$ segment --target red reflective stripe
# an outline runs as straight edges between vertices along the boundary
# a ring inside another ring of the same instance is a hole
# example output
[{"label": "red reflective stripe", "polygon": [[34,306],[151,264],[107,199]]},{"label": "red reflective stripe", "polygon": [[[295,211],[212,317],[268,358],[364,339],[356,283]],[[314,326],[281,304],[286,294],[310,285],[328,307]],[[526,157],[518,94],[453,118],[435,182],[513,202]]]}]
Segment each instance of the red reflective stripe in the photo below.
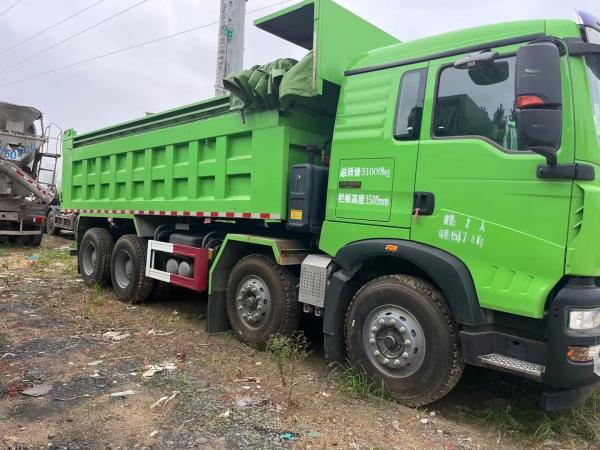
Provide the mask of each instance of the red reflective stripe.
[{"label": "red reflective stripe", "polygon": [[250,218],[252,217],[252,213],[242,213],[242,217],[245,218]]},{"label": "red reflective stripe", "polygon": [[213,217],[219,217],[219,213],[217,212],[210,212],[210,216]]},{"label": "red reflective stripe", "polygon": [[544,104],[544,100],[540,97],[535,95],[522,95],[517,97],[517,108],[521,109],[534,106],[539,106]]},{"label": "red reflective stripe", "polygon": [[263,219],[268,219],[270,218],[270,214],[268,213],[260,213],[260,218]]}]

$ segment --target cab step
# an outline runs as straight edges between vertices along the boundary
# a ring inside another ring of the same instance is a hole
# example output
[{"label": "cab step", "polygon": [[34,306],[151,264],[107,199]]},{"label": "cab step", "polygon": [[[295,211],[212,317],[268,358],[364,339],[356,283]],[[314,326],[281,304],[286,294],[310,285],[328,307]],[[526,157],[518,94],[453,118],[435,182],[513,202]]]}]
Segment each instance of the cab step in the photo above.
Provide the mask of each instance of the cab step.
[{"label": "cab step", "polygon": [[545,371],[545,367],[538,364],[495,353],[479,356],[479,363],[483,366],[497,369],[526,377],[540,382]]}]

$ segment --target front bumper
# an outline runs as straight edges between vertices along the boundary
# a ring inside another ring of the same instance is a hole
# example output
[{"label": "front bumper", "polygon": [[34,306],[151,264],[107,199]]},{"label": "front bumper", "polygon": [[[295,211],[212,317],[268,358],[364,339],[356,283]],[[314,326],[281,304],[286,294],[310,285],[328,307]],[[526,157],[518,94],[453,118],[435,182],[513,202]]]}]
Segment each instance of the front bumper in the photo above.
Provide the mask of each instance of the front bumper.
[{"label": "front bumper", "polygon": [[546,361],[546,370],[542,381],[549,386],[563,388],[580,388],[597,384],[600,380],[600,376],[594,372],[594,361],[582,362],[573,362],[567,356],[568,347],[589,347],[600,344],[600,329],[571,331],[568,326],[568,318],[569,310],[575,308],[582,309],[600,307],[600,289],[594,278],[572,278],[565,287],[560,290],[550,305],[548,324],[548,339]]},{"label": "front bumper", "polygon": [[484,329],[472,329],[460,331],[465,362],[515,374],[541,382],[547,390],[542,397],[541,402],[544,409],[553,410],[572,408],[581,403],[600,387],[600,359],[583,362],[573,362],[566,356],[570,347],[590,347],[600,344],[600,329],[573,331],[568,328],[568,316],[571,309],[587,309],[600,307],[600,286],[595,278],[574,277],[570,279],[566,285],[560,289],[549,305],[548,315],[545,319],[530,324],[532,329],[501,326],[497,323],[490,324]]}]

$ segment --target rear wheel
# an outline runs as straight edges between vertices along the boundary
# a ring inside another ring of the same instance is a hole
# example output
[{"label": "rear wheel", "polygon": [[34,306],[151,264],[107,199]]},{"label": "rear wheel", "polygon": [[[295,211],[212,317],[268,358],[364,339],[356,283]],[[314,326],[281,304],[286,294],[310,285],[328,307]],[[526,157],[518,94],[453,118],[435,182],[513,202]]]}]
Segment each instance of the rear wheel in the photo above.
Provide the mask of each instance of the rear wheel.
[{"label": "rear wheel", "polygon": [[260,254],[254,254],[242,258],[234,267],[229,278],[227,289],[227,312],[230,323],[237,336],[241,341],[252,344],[264,344],[273,334],[290,335],[297,329],[299,320],[299,308],[296,289],[297,279],[287,268],[278,265],[271,257]]},{"label": "rear wheel", "polygon": [[458,334],[450,311],[440,292],[431,285],[416,277],[401,275],[379,277],[363,286],[354,297],[346,316],[346,343],[350,358],[390,394],[395,399],[410,406],[420,406],[434,402],[448,393],[459,380],[464,367]]},{"label": "rear wheel", "polygon": [[54,211],[50,211],[50,212],[47,217],[46,222],[46,232],[51,235],[55,235],[55,236],[60,234],[60,229],[56,227],[56,215]]},{"label": "rear wheel", "polygon": [[114,294],[121,300],[132,303],[142,303],[148,299],[152,291],[154,280],[145,276],[146,257],[147,247],[147,240],[132,234],[122,236],[115,245],[112,253],[111,266],[111,277]]},{"label": "rear wheel", "polygon": [[111,256],[114,244],[113,238],[108,230],[104,228],[90,228],[84,235],[78,250],[78,267],[84,282],[88,286],[96,285],[107,286],[110,280],[110,266]]}]

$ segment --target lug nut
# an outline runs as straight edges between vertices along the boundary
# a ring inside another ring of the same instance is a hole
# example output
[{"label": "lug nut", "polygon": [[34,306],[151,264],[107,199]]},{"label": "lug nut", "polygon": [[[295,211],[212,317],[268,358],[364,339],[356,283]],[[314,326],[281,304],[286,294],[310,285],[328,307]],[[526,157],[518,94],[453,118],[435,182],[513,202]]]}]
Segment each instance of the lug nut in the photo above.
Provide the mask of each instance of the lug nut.
[{"label": "lug nut", "polygon": [[387,365],[389,362],[390,361],[386,358],[384,358],[382,362],[383,362],[384,365]]},{"label": "lug nut", "polygon": [[385,323],[384,319],[379,319],[378,323],[383,325]]},{"label": "lug nut", "polygon": [[409,354],[406,352],[405,351],[402,355],[402,358],[407,359],[409,358]]},{"label": "lug nut", "polygon": [[371,329],[372,332],[375,332],[379,329],[375,326],[373,326]]},{"label": "lug nut", "polygon": [[241,310],[239,311],[243,310],[243,306],[241,305],[239,305],[238,308],[238,310]]},{"label": "lug nut", "polygon": [[398,366],[399,364],[400,366],[400,361],[399,359],[395,359],[394,361],[394,365]]},{"label": "lug nut", "polygon": [[373,352],[374,356],[379,356],[380,354],[381,353],[377,350],[376,350]]},{"label": "lug nut", "polygon": [[393,324],[394,326],[396,322],[395,319],[391,319],[389,322],[389,324],[393,326]]},{"label": "lug nut", "polygon": [[370,344],[375,344],[375,342],[376,342],[374,338],[370,338],[369,341]]},{"label": "lug nut", "polygon": [[404,341],[405,346],[409,346],[411,345],[411,341],[407,339],[407,340]]},{"label": "lug nut", "polygon": [[242,315],[242,319],[247,319],[247,317],[248,317],[246,313],[243,313]]},{"label": "lug nut", "polygon": [[403,333],[402,334],[406,332],[406,328],[404,327],[400,327],[399,331],[401,332],[399,333]]}]

